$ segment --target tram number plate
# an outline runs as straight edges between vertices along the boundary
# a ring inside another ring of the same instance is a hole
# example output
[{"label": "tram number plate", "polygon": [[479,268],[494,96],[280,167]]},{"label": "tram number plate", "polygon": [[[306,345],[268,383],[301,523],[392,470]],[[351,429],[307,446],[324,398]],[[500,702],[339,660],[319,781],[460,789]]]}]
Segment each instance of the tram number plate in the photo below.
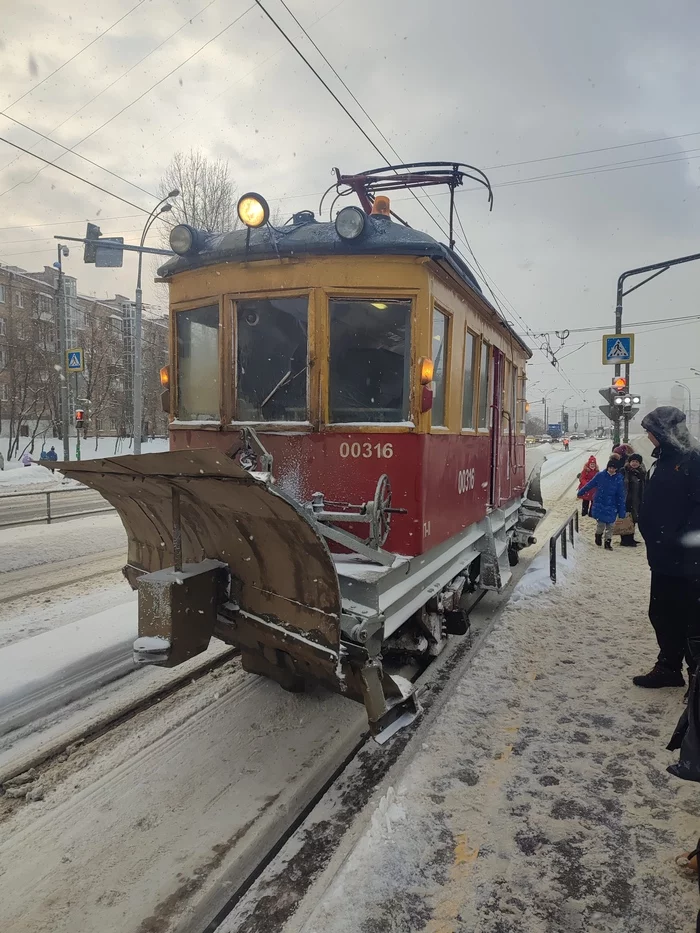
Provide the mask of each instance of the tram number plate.
[{"label": "tram number plate", "polygon": [[372,458],[389,459],[393,457],[394,452],[392,443],[374,443],[366,442],[362,443],[358,442],[341,442],[339,450],[340,455],[342,459],[350,458],[357,459],[359,458],[368,459]]},{"label": "tram number plate", "polygon": [[457,482],[458,493],[461,494],[474,489],[475,483],[475,468],[471,468],[458,471]]}]

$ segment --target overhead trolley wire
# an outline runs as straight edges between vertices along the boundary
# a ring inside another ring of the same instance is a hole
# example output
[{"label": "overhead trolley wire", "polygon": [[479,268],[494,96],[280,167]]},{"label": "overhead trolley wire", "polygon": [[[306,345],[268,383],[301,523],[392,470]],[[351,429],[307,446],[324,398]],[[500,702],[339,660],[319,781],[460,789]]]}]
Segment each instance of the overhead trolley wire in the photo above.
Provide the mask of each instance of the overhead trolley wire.
[{"label": "overhead trolley wire", "polygon": [[108,27],[96,36],[72,56],[34,85],[23,94],[8,105],[6,109],[13,107],[27,96],[31,94],[52,77],[73,61],[94,44],[110,32],[114,28],[145,2],[145,0],[138,0],[138,2]]},{"label": "overhead trolley wire", "polygon": [[[133,100],[72,146],[66,150],[74,153],[75,148],[89,139],[139,101],[190,61],[208,46],[222,35],[256,6],[252,4],[191,54]],[[22,184],[31,183],[44,169],[43,167],[30,178],[19,182],[0,193],[0,198]],[[62,158],[65,152],[52,161],[44,160],[47,166],[52,165],[56,166],[58,159]],[[16,147],[31,155],[35,154],[21,147]],[[10,142],[8,141],[0,138],[1,141]]]},{"label": "overhead trolley wire", "polygon": [[[96,100],[129,74],[147,59],[161,48],[178,33],[197,18],[218,0],[210,0],[210,2],[192,17],[187,19],[180,27],[170,34],[152,49],[93,96],[79,108],[52,128],[48,133],[53,133],[62,127],[89,106]],[[0,168],[3,172],[22,157],[18,156]],[[5,116],[10,116],[5,112]]]},{"label": "overhead trolley wire", "polygon": [[22,147],[8,139],[0,136],[0,142],[3,142],[43,162],[48,166],[52,166],[58,170],[128,205],[146,214],[151,213],[148,209],[140,206],[79,175],[40,156]]}]

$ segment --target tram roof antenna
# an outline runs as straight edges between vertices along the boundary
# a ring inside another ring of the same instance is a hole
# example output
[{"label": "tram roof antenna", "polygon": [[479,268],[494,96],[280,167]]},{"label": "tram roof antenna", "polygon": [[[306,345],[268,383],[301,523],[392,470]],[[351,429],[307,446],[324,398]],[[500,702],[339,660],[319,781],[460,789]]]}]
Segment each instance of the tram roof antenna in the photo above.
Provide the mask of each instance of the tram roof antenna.
[{"label": "tram roof antenna", "polygon": [[337,181],[322,196],[319,208],[321,214],[324,200],[329,191],[335,188],[337,195],[335,200],[352,192],[356,193],[363,209],[370,214],[374,198],[378,192],[406,189],[421,188],[444,185],[450,189],[449,231],[450,248],[454,249],[455,244],[454,231],[454,202],[455,190],[463,184],[464,178],[468,178],[484,186],[488,192],[489,211],[493,209],[493,193],[490,181],[484,172],[476,167],[465,163],[435,161],[398,164],[368,170],[355,175],[343,175],[338,168],[334,169]]}]

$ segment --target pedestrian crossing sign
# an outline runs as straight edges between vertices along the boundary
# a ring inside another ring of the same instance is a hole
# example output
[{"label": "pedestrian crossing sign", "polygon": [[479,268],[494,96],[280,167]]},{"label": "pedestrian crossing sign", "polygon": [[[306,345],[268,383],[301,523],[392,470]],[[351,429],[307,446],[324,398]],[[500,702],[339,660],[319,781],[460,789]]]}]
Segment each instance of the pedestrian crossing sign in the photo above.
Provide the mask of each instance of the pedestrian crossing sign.
[{"label": "pedestrian crossing sign", "polygon": [[630,364],[634,362],[634,334],[608,334],[603,336],[602,353],[602,360],[603,364]]},{"label": "pedestrian crossing sign", "polygon": [[69,373],[76,373],[83,372],[84,368],[83,353],[83,348],[73,348],[66,351],[66,368]]}]

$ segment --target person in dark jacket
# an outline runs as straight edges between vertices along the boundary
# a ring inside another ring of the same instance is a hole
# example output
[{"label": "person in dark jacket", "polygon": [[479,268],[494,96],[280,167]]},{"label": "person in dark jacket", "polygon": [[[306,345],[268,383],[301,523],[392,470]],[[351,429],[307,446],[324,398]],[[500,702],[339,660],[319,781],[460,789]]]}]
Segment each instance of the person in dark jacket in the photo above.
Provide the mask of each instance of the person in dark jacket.
[{"label": "person in dark jacket", "polygon": [[581,498],[592,489],[596,492],[591,509],[591,516],[597,520],[595,535],[595,545],[602,546],[604,537],[606,550],[612,549],[612,531],[616,518],[626,518],[625,491],[623,478],[619,470],[619,461],[611,458],[608,463],[606,469],[600,472],[588,483],[578,490],[577,497]]},{"label": "person in dark jacket", "polygon": [[46,458],[48,461],[57,462],[58,456],[55,450],[55,446],[52,446],[49,452],[46,453]]},{"label": "person in dark jacket", "polygon": [[687,429],[685,414],[673,406],[662,406],[646,415],[641,422],[655,448],[652,455],[656,462],[649,471],[639,514],[639,529],[644,538],[651,575],[649,615],[659,646],[657,661],[650,672],[633,678],[635,685],[643,687],[685,686],[681,668],[685,656],[692,675],[700,657],[700,448]]},{"label": "person in dark jacket", "polygon": [[[646,470],[643,464],[643,457],[637,453],[632,453],[628,458],[623,471],[626,494],[626,506],[628,514],[636,525],[639,520],[639,511],[644,493],[644,489],[646,481]],[[621,535],[620,546],[636,547],[638,543],[635,539],[633,530],[631,534]]]}]

